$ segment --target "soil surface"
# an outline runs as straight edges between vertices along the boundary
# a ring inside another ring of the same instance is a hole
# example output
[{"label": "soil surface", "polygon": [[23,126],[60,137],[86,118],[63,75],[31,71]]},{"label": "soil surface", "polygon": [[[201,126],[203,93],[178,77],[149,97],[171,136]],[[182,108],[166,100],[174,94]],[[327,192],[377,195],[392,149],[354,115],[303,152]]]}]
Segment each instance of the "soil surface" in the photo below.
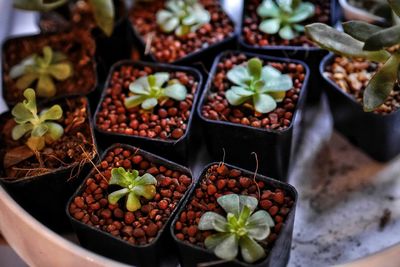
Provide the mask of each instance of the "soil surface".
[{"label": "soil surface", "polygon": [[[314,46],[311,40],[306,37],[304,33],[301,34],[297,37],[291,40],[284,40],[277,34],[272,35],[260,31],[258,27],[262,20],[258,15],[256,11],[258,6],[260,5],[263,0],[249,0],[244,4],[245,14],[243,20],[242,35],[245,42],[250,45],[257,46],[297,46],[310,47]],[[307,0],[315,5],[315,15],[301,24],[306,25],[311,23],[318,22],[327,24],[331,24],[331,10],[330,12],[331,5],[329,0]]]},{"label": "soil surface", "polygon": [[205,238],[211,234],[216,233],[213,231],[202,231],[198,230],[198,224],[201,217],[206,211],[212,211],[220,214],[225,217],[226,215],[222,208],[217,203],[217,198],[223,195],[235,193],[236,194],[253,196],[259,200],[259,205],[256,210],[261,209],[265,210],[271,215],[276,225],[271,229],[271,233],[265,241],[260,242],[268,254],[278,236],[285,224],[286,217],[295,203],[292,197],[286,192],[269,184],[254,178],[243,175],[241,171],[227,166],[223,164],[211,166],[207,171],[205,176],[201,177],[201,182],[197,186],[184,210],[179,214],[179,218],[174,226],[176,237],[188,243],[203,247]]},{"label": "soil surface", "polygon": [[97,114],[96,122],[100,130],[110,132],[151,138],[177,140],[185,134],[187,128],[187,124],[192,111],[194,96],[198,88],[198,83],[193,75],[180,71],[170,72],[170,79],[176,79],[187,88],[187,96],[185,101],[178,101],[169,99],[163,103],[159,103],[152,111],[143,111],[140,106],[134,108],[128,109],[124,106],[124,101],[126,97],[130,95],[129,84],[139,78],[160,71],[156,71],[150,67],[135,67],[127,65],[119,68],[114,71],[108,85],[106,85],[106,94],[101,104],[100,110]]},{"label": "soil surface", "polygon": [[[78,168],[89,159],[92,160],[96,152],[92,136],[92,133],[88,119],[87,106],[87,99],[82,97],[68,98],[59,103],[63,110],[63,117],[57,122],[64,127],[64,134],[60,139],[48,145],[40,152],[39,157],[43,164],[40,164],[38,158],[25,144],[28,137],[24,137],[16,141],[11,138],[11,132],[16,123],[11,117],[1,119],[4,123],[0,126],[0,160],[2,168],[0,170],[0,178],[9,180],[26,177],[41,175],[57,170],[59,168],[69,167],[73,164],[78,164]],[[14,160],[5,160],[6,155]]]},{"label": "soil surface", "polygon": [[[10,39],[3,48],[3,84],[5,89],[3,93],[7,103],[13,105],[23,99],[22,91],[16,88],[16,79],[11,79],[9,76],[10,69],[15,65],[20,63],[25,58],[35,53],[42,55],[42,49],[46,46],[50,46],[55,51],[61,52],[67,55],[69,61],[72,62],[74,72],[73,76],[63,81],[53,80],[56,86],[57,92],[55,97],[68,95],[87,94],[94,89],[96,83],[95,62],[92,60],[95,52],[95,44],[90,35],[84,31],[74,31],[74,32],[46,35],[33,36],[24,38],[20,38]],[[36,87],[36,81],[31,85],[32,89]],[[44,100],[39,98],[38,101]]]},{"label": "soil surface", "polygon": [[151,43],[149,50],[156,60],[163,62],[173,62],[201,49],[206,48],[211,45],[219,42],[233,35],[234,33],[234,25],[217,1],[213,0],[202,0],[198,1],[209,11],[212,20],[194,32],[182,37],[178,37],[173,33],[164,33],[159,27],[156,21],[156,12],[164,8],[164,0],[159,1],[153,1],[151,4],[147,2],[138,3],[129,11],[129,18],[133,26],[146,44]]},{"label": "soil surface", "polygon": [[304,68],[301,64],[289,63],[268,62],[264,61],[263,65],[269,64],[279,70],[284,74],[292,76],[294,88],[286,92],[284,100],[278,104],[276,109],[269,113],[263,114],[255,112],[251,103],[246,103],[239,106],[233,106],[229,104],[225,97],[225,93],[233,84],[227,78],[227,72],[235,66],[243,63],[250,59],[243,54],[235,55],[233,54],[221,59],[221,61],[218,65],[211,87],[210,92],[202,108],[202,115],[207,118],[213,120],[226,121],[239,124],[253,126],[251,127],[278,130],[283,130],[290,126],[296,107],[305,76],[305,72]]},{"label": "soil surface", "polygon": [[[358,103],[363,104],[363,93],[374,74],[380,66],[379,64],[359,59],[352,59],[340,56],[335,56],[332,64],[328,65],[324,74],[338,85],[340,89],[352,96]],[[397,84],[383,105],[373,112],[377,114],[389,114],[396,111],[400,108],[400,89]]]},{"label": "soil surface", "polygon": [[[124,148],[117,147],[109,152],[97,167],[97,172],[92,173],[83,186],[83,191],[76,196],[69,207],[70,214],[76,219],[90,226],[94,226],[100,230],[126,241],[131,244],[138,245],[144,245],[153,242],[157,237],[159,232],[164,228],[185,192],[189,189],[192,183],[191,177],[175,169],[153,162],[139,152]],[[127,211],[125,205],[125,198],[123,198],[115,205],[109,204],[107,198],[109,193],[120,188],[116,186],[109,187],[108,182],[111,177],[111,169],[117,167],[121,166],[128,170],[134,169],[139,171],[139,174],[150,173],[157,179],[156,194],[153,200],[148,200],[141,198],[142,208],[134,212]]]}]

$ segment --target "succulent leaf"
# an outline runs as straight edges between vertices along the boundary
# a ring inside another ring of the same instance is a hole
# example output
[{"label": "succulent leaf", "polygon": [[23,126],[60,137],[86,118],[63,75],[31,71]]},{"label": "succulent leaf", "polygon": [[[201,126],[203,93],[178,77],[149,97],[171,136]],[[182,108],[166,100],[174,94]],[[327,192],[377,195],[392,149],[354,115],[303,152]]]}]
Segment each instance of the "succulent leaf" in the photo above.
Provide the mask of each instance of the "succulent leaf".
[{"label": "succulent leaf", "polygon": [[241,65],[233,67],[227,74],[227,78],[235,85],[233,86],[225,92],[225,96],[229,103],[234,106],[237,106],[249,101],[253,101],[254,109],[258,112],[263,113],[267,113],[275,109],[277,105],[276,102],[282,101],[285,96],[285,91],[290,90],[293,86],[292,78],[288,75],[284,75],[278,70],[270,66],[262,66],[261,60],[257,58],[248,60],[247,67]]},{"label": "succulent leaf", "polygon": [[361,21],[349,21],[342,23],[342,25],[345,33],[349,34],[349,35],[358,40],[364,42],[372,35],[381,30],[382,30],[382,28],[378,26]]},{"label": "succulent leaf", "polygon": [[[170,80],[170,75],[164,72],[161,72],[150,75],[141,77],[129,85],[129,89],[132,94],[126,98],[124,103],[126,108],[132,108],[141,105],[141,108],[145,110],[150,110],[157,106],[160,100],[164,100],[170,98],[178,101],[182,101],[186,99],[187,94],[187,90],[185,86],[181,84],[176,80]],[[165,83],[168,86],[163,87]]]},{"label": "succulent leaf", "polygon": [[113,32],[114,28],[114,22],[115,12],[114,7],[113,0],[89,0],[91,6],[93,11],[96,22],[99,27],[107,36],[111,36]]},{"label": "succulent leaf", "polygon": [[117,185],[123,188],[109,194],[108,197],[109,203],[115,204],[122,198],[126,196],[126,209],[133,212],[141,208],[140,197],[143,197],[147,199],[152,199],[156,194],[156,189],[157,181],[153,175],[147,173],[139,177],[139,173],[137,170],[127,171],[122,167],[121,167],[111,169],[111,177],[109,181],[109,185]]},{"label": "succulent leaf", "polygon": [[369,51],[375,51],[390,47],[400,43],[400,25],[397,25],[392,27],[381,30],[371,35],[365,42],[363,49]]},{"label": "succulent leaf", "polygon": [[392,10],[394,11],[397,16],[400,16],[400,1],[398,0],[387,0],[388,4],[390,5]]},{"label": "succulent leaf", "polygon": [[68,0],[13,0],[13,4],[15,8],[26,10],[39,11],[46,12],[57,8],[65,4]]},{"label": "succulent leaf", "polygon": [[251,263],[255,262],[260,259],[266,256],[266,254],[263,248],[253,239],[245,236],[246,237],[241,238],[239,243],[241,250],[241,254],[243,258],[246,262]]}]

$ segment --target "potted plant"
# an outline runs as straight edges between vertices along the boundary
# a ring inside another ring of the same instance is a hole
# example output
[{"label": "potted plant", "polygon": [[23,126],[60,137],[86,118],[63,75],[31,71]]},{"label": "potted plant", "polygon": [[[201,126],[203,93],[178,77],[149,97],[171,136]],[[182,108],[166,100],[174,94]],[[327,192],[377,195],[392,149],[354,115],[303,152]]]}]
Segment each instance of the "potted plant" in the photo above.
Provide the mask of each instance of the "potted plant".
[{"label": "potted plant", "polygon": [[206,64],[205,55],[211,58],[212,54],[218,52],[234,43],[235,39],[235,31],[233,22],[223,10],[219,2],[214,0],[209,1],[201,0],[163,0],[161,1],[138,1],[128,13],[128,18],[132,25],[133,34],[142,44],[145,49],[145,54],[149,54],[151,58],[156,61],[170,63],[192,63],[198,60]]},{"label": "potted plant", "polygon": [[297,195],[295,189],[290,185],[223,163],[212,163],[204,168],[190,195],[183,204],[172,223],[170,230],[179,249],[181,266],[195,266],[199,264],[223,266],[286,266],[289,258]]},{"label": "potted plant", "polygon": [[[335,73],[337,79],[341,76],[352,82],[345,92],[342,88],[346,86],[339,79],[338,84],[329,78],[329,74],[323,75],[327,85],[327,91],[334,117],[336,127],[355,144],[360,147],[376,160],[385,161],[392,159],[400,152],[400,143],[398,143],[397,128],[396,124],[400,117],[397,111],[399,105],[398,100],[399,89],[397,71],[400,64],[400,56],[396,48],[390,48],[400,43],[398,35],[400,26],[395,25],[388,28],[384,28],[361,21],[351,21],[343,24],[344,33],[323,24],[313,24],[306,26],[307,35],[319,45],[324,48],[346,57],[365,59],[360,63],[357,59],[341,68],[341,73]],[[339,58],[335,59],[331,54],[321,62],[320,70],[322,74],[328,71],[338,71],[337,64],[341,64],[348,59]],[[400,15],[399,1],[388,1],[395,13]],[[379,144],[371,143],[370,140],[379,140]],[[337,62],[332,64],[333,60]]]},{"label": "potted plant", "polygon": [[293,129],[299,130],[297,124],[300,120],[306,94],[309,71],[307,65],[300,61],[272,57],[240,52],[228,51],[219,55],[215,61],[208,80],[199,102],[197,111],[201,120],[208,149],[213,159],[217,160],[223,158],[223,150],[227,153],[226,161],[248,169],[253,169],[255,164],[253,152],[258,155],[260,173],[279,179],[286,179],[289,167],[292,143]]},{"label": "potted plant", "polygon": [[35,88],[39,102],[51,98],[72,95],[86,95],[95,89],[97,83],[96,64],[93,58],[95,51],[95,44],[90,36],[84,31],[78,31],[55,34],[44,34],[16,37],[8,39],[3,45],[2,54],[2,71],[3,97],[10,108],[23,99],[23,90],[29,87]]},{"label": "potted plant", "polygon": [[122,142],[131,143],[159,154],[182,162],[186,160],[187,156],[191,125],[198,94],[202,83],[202,78],[198,71],[189,67],[181,67],[169,65],[127,61],[122,61],[115,64],[110,71],[103,93],[95,114],[95,128],[103,145],[108,145],[116,140]]},{"label": "potted plant", "polygon": [[53,101],[54,105],[48,104],[37,107],[34,89],[25,89],[24,94],[25,100],[17,104],[11,111],[1,115],[0,138],[0,151],[1,165],[0,180],[2,184],[14,197],[20,204],[39,220],[53,229],[62,231],[68,224],[68,220],[62,211],[69,197],[77,187],[80,177],[96,155],[96,149],[88,106],[88,100],[83,97],[71,97],[61,100]]},{"label": "potted plant", "polygon": [[67,213],[82,245],[87,248],[101,254],[130,264],[142,266],[160,266],[162,251],[167,251],[170,246],[166,239],[168,234],[165,230],[169,225],[181,201],[190,190],[192,180],[190,171],[186,168],[132,146],[115,144],[104,152],[100,162],[91,172],[78,190],[68,202]]}]

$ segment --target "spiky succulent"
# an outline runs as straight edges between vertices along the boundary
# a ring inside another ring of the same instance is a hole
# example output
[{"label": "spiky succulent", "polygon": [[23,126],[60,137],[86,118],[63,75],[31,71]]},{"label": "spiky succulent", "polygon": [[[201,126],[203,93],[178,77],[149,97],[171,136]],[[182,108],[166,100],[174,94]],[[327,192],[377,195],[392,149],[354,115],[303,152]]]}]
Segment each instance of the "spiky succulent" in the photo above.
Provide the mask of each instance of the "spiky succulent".
[{"label": "spiky succulent", "polygon": [[[317,45],[334,53],[344,56],[354,58],[362,58],[371,61],[382,63],[383,65],[375,74],[369,82],[364,92],[363,100],[364,110],[368,112],[372,111],[380,107],[386,100],[399,80],[400,54],[398,50],[391,53],[386,49],[400,44],[400,25],[395,25],[388,28],[384,28],[361,21],[351,21],[343,23],[344,32],[339,31],[327,25],[320,23],[316,23],[306,26],[306,32],[310,39],[314,41]],[[400,17],[400,0],[387,0],[395,14]]]},{"label": "spiky succulent", "polygon": [[[181,101],[186,99],[187,91],[184,85],[180,84],[178,80],[170,80],[170,76],[169,73],[163,72],[159,72],[151,75],[141,77],[129,85],[129,89],[132,94],[126,98],[124,103],[127,108],[132,108],[141,105],[142,109],[147,110],[153,109],[158,103],[171,98],[176,100]],[[165,83],[168,86],[163,87]]]},{"label": "spiky succulent", "polygon": [[162,31],[169,33],[174,31],[177,36],[182,36],[195,31],[202,26],[210,21],[210,15],[208,11],[196,0],[168,0],[165,4],[165,8],[157,12],[156,16],[157,22],[160,27]]},{"label": "spiky succulent", "polygon": [[124,168],[121,167],[117,168],[113,168],[111,172],[111,178],[108,185],[118,185],[124,188],[122,188],[109,194],[108,198],[109,204],[115,204],[123,197],[127,196],[126,201],[126,209],[133,212],[141,208],[140,196],[149,199],[153,199],[156,194],[156,189],[157,181],[155,177],[148,173],[143,174],[145,175],[139,176],[138,170],[126,171]]},{"label": "spiky succulent", "polygon": [[[94,16],[96,22],[98,26],[107,36],[111,36],[114,28],[114,20],[115,12],[114,7],[113,0],[88,0]],[[21,9],[45,12],[50,11],[59,7],[68,2],[68,0],[13,0],[14,7]]]},{"label": "spiky succulent", "polygon": [[266,256],[264,249],[257,241],[263,241],[270,235],[270,228],[274,226],[274,221],[268,212],[261,210],[254,212],[258,205],[258,201],[255,197],[233,194],[221,196],[217,200],[218,204],[226,211],[226,218],[214,212],[205,212],[200,219],[198,227],[201,230],[216,230],[218,233],[208,236],[204,242],[206,248],[214,251],[215,255],[222,259],[228,260],[232,260],[236,258],[240,247],[241,253],[243,260],[249,263],[255,262]]},{"label": "spiky succulent", "polygon": [[18,64],[11,68],[9,74],[12,79],[17,79],[16,86],[18,89],[23,90],[30,86],[37,80],[36,89],[37,96],[49,98],[56,94],[56,88],[53,79],[60,81],[66,80],[72,76],[73,72],[72,64],[68,61],[66,56],[59,52],[54,52],[51,47],[45,46],[43,49],[43,57],[36,54],[34,54],[24,59]]},{"label": "spiky succulent", "polygon": [[227,72],[227,78],[235,85],[225,92],[225,96],[230,104],[236,106],[240,105],[246,102],[250,102],[254,105],[254,109],[258,112],[263,113],[267,113],[273,110],[277,107],[277,102],[283,101],[287,90],[290,90],[293,86],[292,78],[288,75],[283,75],[280,71],[270,65],[262,66],[262,61],[257,58],[252,58],[247,62],[247,66],[241,65],[236,66]]},{"label": "spiky succulent", "polygon": [[315,12],[315,8],[313,4],[309,2],[303,2],[300,0],[265,0],[257,7],[257,13],[263,20],[259,26],[260,31],[270,34],[278,34],[282,39],[290,40],[298,36],[300,32],[304,32],[304,25],[298,24],[313,16]]},{"label": "spiky succulent", "polygon": [[61,107],[59,105],[55,105],[48,109],[44,109],[40,114],[37,114],[37,110],[35,92],[33,89],[26,89],[23,93],[26,99],[22,102],[18,103],[12,110],[12,114],[17,124],[12,131],[12,139],[17,140],[28,134],[30,135],[26,144],[32,151],[39,151],[44,148],[46,143],[50,143],[59,139],[63,134],[63,127],[59,124],[53,121],[59,120],[62,116],[63,112]]}]

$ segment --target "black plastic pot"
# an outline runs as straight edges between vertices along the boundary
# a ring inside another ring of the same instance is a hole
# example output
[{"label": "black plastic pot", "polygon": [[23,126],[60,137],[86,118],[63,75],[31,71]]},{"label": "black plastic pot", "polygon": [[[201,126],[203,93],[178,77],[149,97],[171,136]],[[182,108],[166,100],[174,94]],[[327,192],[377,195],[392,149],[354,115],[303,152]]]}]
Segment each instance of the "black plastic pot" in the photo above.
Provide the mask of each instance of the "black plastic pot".
[{"label": "black plastic pot", "polygon": [[[18,102],[7,100],[6,95],[7,97],[6,91],[8,90],[4,79],[5,73],[4,66],[6,62],[5,50],[8,46],[12,46],[14,43],[25,39],[31,42],[34,42],[39,39],[47,39],[51,36],[55,36],[59,34],[68,34],[68,32],[64,32],[60,33],[56,33],[50,34],[50,33],[31,35],[24,35],[16,37],[13,37],[6,39],[2,46],[2,88],[3,88],[2,92],[3,98],[10,109]],[[53,98],[58,98],[72,96],[85,95],[89,95],[93,93],[97,87],[98,83],[97,64],[95,59],[93,57],[92,61],[92,65],[94,77],[94,83],[92,88],[88,92],[83,93],[78,90],[72,94],[58,94]],[[50,101],[47,99],[37,99],[37,103],[44,103]],[[93,45],[93,53],[96,48],[94,41],[91,45]],[[80,62],[76,62],[77,65]]]},{"label": "black plastic pot", "polygon": [[[206,47],[190,53],[184,57],[176,60],[169,64],[192,65],[197,63],[202,65],[202,67],[209,68],[211,65],[215,56],[221,51],[229,49],[235,49],[237,45],[236,43],[237,39],[237,35],[235,31],[233,31],[230,36],[226,38],[219,42],[210,45]],[[130,26],[131,36],[131,40],[134,44],[138,43],[141,53],[144,54],[146,45],[145,41],[138,32],[128,18],[128,22]],[[148,60],[157,62],[156,58],[150,53],[145,59]],[[230,19],[235,30],[235,24],[231,18]]]},{"label": "black plastic pot", "polygon": [[[225,267],[235,267],[244,266],[248,267],[252,266],[275,267],[282,267],[287,265],[290,255],[292,238],[297,198],[297,192],[294,187],[288,184],[257,174],[256,176],[256,180],[263,181],[269,187],[275,189],[281,189],[294,200],[294,204],[291,210],[288,214],[285,222],[277,238],[273,247],[266,258],[257,264],[250,264],[237,260],[222,262],[218,264],[212,264],[212,266]],[[196,188],[200,185],[201,180],[206,176],[208,170],[212,165],[219,164],[219,162],[214,162],[205,167],[197,180],[196,184],[192,188],[190,195],[186,199],[177,213],[171,225],[170,230],[172,236],[177,244],[180,258],[180,263],[182,267],[197,266],[201,263],[214,262],[221,261],[212,252],[204,248],[184,242],[176,238],[174,227],[179,218],[179,215],[185,210],[186,206],[191,200]],[[253,177],[254,173],[228,164],[224,164],[229,167],[241,170],[244,175],[249,177]]]},{"label": "black plastic pot", "polygon": [[[202,86],[202,76],[196,69],[189,67],[185,67],[158,63],[136,62],[128,60],[124,60],[116,63],[111,69],[107,80],[105,84],[102,96],[96,110],[94,119],[95,123],[95,129],[98,135],[99,144],[103,148],[111,145],[116,142],[131,144],[150,151],[167,158],[181,163],[186,164],[189,149],[189,145],[191,138],[191,126],[195,112],[195,108]],[[190,116],[187,123],[187,128],[183,136],[177,140],[165,140],[117,133],[109,132],[100,129],[97,125],[96,121],[97,115],[101,108],[101,105],[107,95],[106,90],[112,78],[112,73],[122,66],[144,67],[146,66],[150,67],[156,71],[180,71],[192,74],[198,82],[198,86],[194,98]]]},{"label": "black plastic pot", "polygon": [[[95,252],[113,259],[121,261],[130,264],[140,266],[150,266],[148,267],[158,266],[162,263],[169,262],[168,266],[176,266],[177,262],[172,256],[174,249],[174,245],[169,234],[168,229],[170,223],[184,199],[189,193],[192,188],[188,188],[180,202],[172,213],[168,220],[151,243],[146,245],[133,245],[108,233],[102,231],[95,227],[82,223],[71,216],[68,209],[75,197],[83,192],[86,181],[91,175],[90,173],[80,187],[71,198],[68,204],[66,211],[68,216],[79,239],[81,245],[86,248]],[[173,170],[177,170],[191,177],[192,177],[190,170],[182,166],[160,157],[132,146],[121,144],[115,144],[106,150],[102,156],[103,159],[108,151],[118,147],[130,149],[134,151],[145,159],[151,162],[163,165]]]},{"label": "black plastic pot", "polygon": [[363,150],[370,156],[376,160],[384,162],[392,159],[400,153],[400,112],[397,111],[388,115],[382,115],[369,112],[364,112],[361,104],[359,103],[350,95],[341,90],[338,85],[323,74],[327,65],[331,64],[334,58],[334,54],[330,54],[322,60],[320,67],[320,73],[323,78],[325,91],[328,97],[329,103],[334,121],[335,128],[344,135],[355,145],[359,147]]},{"label": "black plastic pot", "polygon": [[[259,173],[281,180],[286,180],[288,171],[290,166],[290,161],[292,146],[292,138],[295,127],[298,130],[305,101],[309,76],[309,67],[302,61],[258,55],[246,52],[232,51],[227,51],[220,54],[215,60],[204,90],[200,99],[197,109],[197,113],[202,122],[204,131],[203,132],[209,153],[214,161],[223,160],[224,155],[223,150],[225,151],[225,162],[231,163],[250,170],[256,168],[256,161],[253,152],[257,153],[259,166]],[[292,62],[303,65],[305,72],[305,78],[300,93],[296,109],[293,115],[292,122],[286,130],[272,130],[257,128],[229,122],[207,119],[202,114],[201,109],[204,104],[211,89],[214,76],[216,72],[218,63],[227,55],[244,53],[248,58],[257,57],[270,62]]]},{"label": "black plastic pot", "polygon": [[[65,232],[71,230],[71,226],[67,217],[64,212],[66,203],[70,197],[77,188],[92,166],[90,162],[86,162],[83,166],[79,166],[79,161],[66,167],[61,167],[51,172],[42,175],[32,176],[16,179],[12,179],[0,178],[1,183],[8,192],[20,205],[38,220],[56,232]],[[87,117],[94,146],[96,149],[96,142],[93,129],[93,125],[89,105],[87,105]],[[11,119],[11,113],[7,112],[0,115],[0,120],[3,126],[6,119]],[[62,102],[66,100],[56,100],[47,103],[50,105]],[[91,161],[96,162],[97,156]],[[1,163],[3,160],[3,155],[1,155]],[[74,97],[70,97],[66,99],[74,99]]]},{"label": "black plastic pot", "polygon": [[[247,51],[268,55],[302,60],[306,62],[309,66],[311,71],[309,76],[311,76],[308,97],[311,102],[319,101],[322,91],[319,85],[321,81],[318,72],[319,65],[322,58],[328,53],[324,50],[318,47],[287,46],[253,46],[246,43],[243,37],[242,33],[242,29],[243,21],[245,17],[245,9],[243,9],[240,31],[238,39],[240,47],[245,51]],[[341,12],[340,7],[337,0],[329,0],[331,3],[331,20],[330,25],[335,26],[338,22],[341,16]],[[243,5],[247,4],[248,0],[245,0]]]}]

